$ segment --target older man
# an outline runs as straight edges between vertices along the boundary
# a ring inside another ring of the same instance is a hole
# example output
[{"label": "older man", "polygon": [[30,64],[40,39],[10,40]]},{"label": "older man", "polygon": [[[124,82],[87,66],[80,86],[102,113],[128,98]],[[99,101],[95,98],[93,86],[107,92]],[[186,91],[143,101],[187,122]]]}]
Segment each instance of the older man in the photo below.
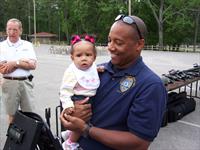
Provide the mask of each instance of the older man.
[{"label": "older man", "polygon": [[22,22],[17,19],[13,18],[13,19],[8,20],[6,28],[7,35],[7,39],[4,41],[0,43],[0,71],[3,75],[2,92],[2,99],[5,106],[6,111],[9,117],[9,123],[13,122],[15,112],[20,108],[21,110],[26,111],[33,111],[33,85],[32,80],[33,76],[31,75],[30,70],[34,70],[36,67],[36,56],[33,47],[32,43],[29,42],[21,39],[20,37],[22,33]]}]

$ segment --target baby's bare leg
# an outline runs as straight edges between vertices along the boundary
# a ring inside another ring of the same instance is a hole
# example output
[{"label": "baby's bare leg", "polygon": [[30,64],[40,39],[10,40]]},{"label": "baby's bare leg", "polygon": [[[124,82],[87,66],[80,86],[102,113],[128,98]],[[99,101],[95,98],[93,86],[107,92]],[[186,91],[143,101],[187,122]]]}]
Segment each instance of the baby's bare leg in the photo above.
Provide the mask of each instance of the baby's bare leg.
[{"label": "baby's bare leg", "polygon": [[81,136],[80,133],[72,131],[70,136],[70,140],[71,142],[76,143],[80,137]]}]

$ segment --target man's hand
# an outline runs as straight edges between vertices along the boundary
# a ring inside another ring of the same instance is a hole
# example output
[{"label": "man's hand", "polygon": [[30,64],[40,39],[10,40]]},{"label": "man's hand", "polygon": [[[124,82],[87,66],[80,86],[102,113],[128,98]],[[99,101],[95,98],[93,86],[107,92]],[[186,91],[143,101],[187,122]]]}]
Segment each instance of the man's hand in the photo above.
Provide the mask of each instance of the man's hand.
[{"label": "man's hand", "polygon": [[91,118],[92,112],[91,108],[91,104],[88,104],[89,98],[88,96],[87,98],[84,98],[86,99],[80,101],[76,101],[74,105],[75,105],[75,110],[72,114],[71,116],[74,116],[79,118],[85,121],[87,121]]},{"label": "man's hand", "polygon": [[62,111],[61,116],[60,114],[60,119],[62,124],[65,128],[69,130],[74,131],[81,133],[84,131],[85,127],[85,121],[82,120],[82,119],[68,115]]},{"label": "man's hand", "polygon": [[9,61],[7,62],[1,62],[0,65],[0,73],[5,74],[11,73],[12,72],[16,70],[17,69],[16,65],[16,61]]},{"label": "man's hand", "polygon": [[4,73],[6,68],[5,69],[5,65],[4,64],[8,61],[0,61],[0,73],[4,74],[2,73]]}]

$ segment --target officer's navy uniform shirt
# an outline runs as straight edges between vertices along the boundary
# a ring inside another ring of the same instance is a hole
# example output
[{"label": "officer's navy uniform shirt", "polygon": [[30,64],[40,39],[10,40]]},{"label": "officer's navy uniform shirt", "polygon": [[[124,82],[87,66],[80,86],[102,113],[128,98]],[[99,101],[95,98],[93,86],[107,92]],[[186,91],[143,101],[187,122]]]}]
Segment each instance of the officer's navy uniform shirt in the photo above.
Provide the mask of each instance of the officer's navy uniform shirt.
[{"label": "officer's navy uniform shirt", "polygon": [[[93,114],[91,119],[91,123],[96,127],[112,130],[129,131],[141,138],[146,140],[151,141],[156,137],[160,127],[165,109],[166,106],[167,92],[162,82],[159,77],[146,66],[142,60],[142,57],[140,57],[135,64],[124,70],[114,70],[112,66],[111,62],[104,64],[106,70],[102,73],[100,73],[100,87],[98,88],[96,96],[92,100],[92,106]],[[89,137],[90,138],[85,138],[81,137],[79,141],[82,148],[86,150],[110,150],[111,148],[105,146]]]}]

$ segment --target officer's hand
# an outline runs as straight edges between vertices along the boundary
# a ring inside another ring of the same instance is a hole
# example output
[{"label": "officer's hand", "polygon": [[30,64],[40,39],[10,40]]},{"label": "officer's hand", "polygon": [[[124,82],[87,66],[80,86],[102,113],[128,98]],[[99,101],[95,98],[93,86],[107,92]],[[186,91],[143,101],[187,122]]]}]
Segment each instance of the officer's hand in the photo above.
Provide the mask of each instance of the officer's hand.
[{"label": "officer's hand", "polygon": [[91,118],[92,112],[91,108],[91,104],[88,104],[89,97],[85,98],[85,99],[80,101],[76,101],[74,105],[75,105],[75,107],[74,111],[71,116],[74,116],[79,118],[85,121],[87,121]]},{"label": "officer's hand", "polygon": [[62,124],[65,128],[69,130],[74,131],[81,133],[82,133],[85,127],[85,121],[82,120],[82,119],[68,115],[62,111],[61,116],[60,114],[60,119]]}]

